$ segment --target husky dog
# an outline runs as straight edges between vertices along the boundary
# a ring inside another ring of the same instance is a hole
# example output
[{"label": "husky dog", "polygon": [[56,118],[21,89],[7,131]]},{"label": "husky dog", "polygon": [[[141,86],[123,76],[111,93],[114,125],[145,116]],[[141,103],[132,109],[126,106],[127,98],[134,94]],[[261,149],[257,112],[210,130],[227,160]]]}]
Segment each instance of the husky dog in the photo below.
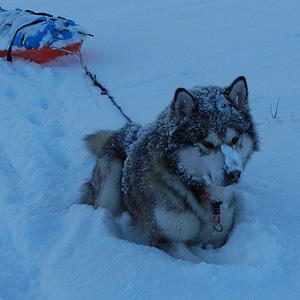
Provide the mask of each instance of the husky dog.
[{"label": "husky dog", "polygon": [[253,152],[258,150],[258,139],[249,109],[247,84],[245,77],[239,77],[230,86],[223,88],[214,86],[198,87],[188,90],[181,88],[176,90],[173,101],[159,116],[155,122],[147,126],[141,126],[129,123],[119,130],[112,132],[99,132],[86,138],[90,148],[98,157],[92,178],[84,187],[83,203],[108,208],[115,216],[125,209],[132,215],[134,225],[141,229],[148,238],[150,245],[163,250],[176,258],[199,263],[201,259],[192,253],[189,246],[194,244],[211,245],[216,248],[223,246],[233,225],[236,198],[234,187],[239,181],[243,171]]}]

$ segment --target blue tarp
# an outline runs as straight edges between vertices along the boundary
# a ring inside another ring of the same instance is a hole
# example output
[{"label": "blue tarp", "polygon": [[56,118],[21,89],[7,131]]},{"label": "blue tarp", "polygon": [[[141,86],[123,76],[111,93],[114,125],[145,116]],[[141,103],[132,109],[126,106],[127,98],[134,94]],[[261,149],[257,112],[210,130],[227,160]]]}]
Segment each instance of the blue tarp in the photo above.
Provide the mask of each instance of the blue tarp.
[{"label": "blue tarp", "polygon": [[83,39],[86,34],[84,29],[72,20],[60,17],[54,17],[51,15],[43,13],[37,13],[30,11],[24,11],[19,9],[13,10],[8,10],[0,9],[0,49],[7,49],[12,44],[13,49],[19,48],[28,49],[32,49],[41,48],[45,46],[52,45],[56,47],[63,47],[69,44],[78,42]]}]

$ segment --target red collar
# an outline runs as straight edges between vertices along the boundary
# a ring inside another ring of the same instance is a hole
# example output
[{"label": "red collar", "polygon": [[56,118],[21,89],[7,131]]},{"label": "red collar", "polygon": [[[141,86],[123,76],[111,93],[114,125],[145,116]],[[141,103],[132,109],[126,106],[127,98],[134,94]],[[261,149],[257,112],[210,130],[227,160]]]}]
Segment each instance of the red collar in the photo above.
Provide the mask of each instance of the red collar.
[{"label": "red collar", "polygon": [[219,200],[215,200],[211,198],[208,194],[202,194],[202,198],[207,201],[211,203],[212,203],[213,207],[213,218],[212,220],[214,229],[219,232],[222,232],[223,228],[221,224],[220,224],[221,222],[220,207],[222,203],[223,202]]}]

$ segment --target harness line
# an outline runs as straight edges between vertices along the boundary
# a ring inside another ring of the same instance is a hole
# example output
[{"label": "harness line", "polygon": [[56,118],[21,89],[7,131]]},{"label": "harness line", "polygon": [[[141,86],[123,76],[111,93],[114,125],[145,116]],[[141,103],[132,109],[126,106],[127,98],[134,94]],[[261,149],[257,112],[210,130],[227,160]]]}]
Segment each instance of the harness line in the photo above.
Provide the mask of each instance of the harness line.
[{"label": "harness line", "polygon": [[81,47],[78,52],[78,53],[59,48],[52,47],[54,48],[52,49],[57,49],[61,51],[66,52],[70,54],[74,54],[79,58],[81,66],[85,72],[86,76],[88,76],[91,80],[93,84],[101,90],[101,94],[106,96],[110,99],[114,106],[118,107],[117,108],[123,116],[124,117],[125,117],[128,122],[132,123],[132,120],[123,112],[122,107],[118,105],[114,98],[109,92],[97,79],[96,75],[91,72],[88,68],[86,64],[84,63],[81,51]]},{"label": "harness line", "polygon": [[[91,80],[93,84],[101,90],[101,94],[106,96],[110,99],[114,106],[118,107],[117,108],[123,116],[124,117],[125,117],[128,122],[132,123],[132,121],[123,111],[121,107],[116,102],[114,98],[110,93],[97,79],[96,75],[92,73],[91,72],[88,68],[86,64],[84,63],[81,52],[81,49],[79,49],[78,53],[72,53],[77,55],[80,61],[82,67],[85,72],[85,73]],[[61,51],[65,51],[66,50],[60,49]]]}]

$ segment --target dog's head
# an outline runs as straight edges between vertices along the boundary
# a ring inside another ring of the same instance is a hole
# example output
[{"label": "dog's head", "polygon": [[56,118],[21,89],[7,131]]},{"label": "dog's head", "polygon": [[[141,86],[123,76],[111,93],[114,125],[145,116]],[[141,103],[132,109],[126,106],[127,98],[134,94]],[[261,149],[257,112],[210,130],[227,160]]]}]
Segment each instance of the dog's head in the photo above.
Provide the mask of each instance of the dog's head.
[{"label": "dog's head", "polygon": [[196,87],[189,91],[180,87],[175,93],[174,99],[171,104],[169,112],[169,119],[171,126],[169,133],[168,149],[172,152],[172,161],[177,163],[177,171],[188,180],[211,186],[226,186],[238,182],[245,166],[253,152],[258,150],[258,142],[251,115],[250,116],[248,101],[248,89],[245,77],[238,77],[229,87],[223,88],[213,86],[203,87]]}]

